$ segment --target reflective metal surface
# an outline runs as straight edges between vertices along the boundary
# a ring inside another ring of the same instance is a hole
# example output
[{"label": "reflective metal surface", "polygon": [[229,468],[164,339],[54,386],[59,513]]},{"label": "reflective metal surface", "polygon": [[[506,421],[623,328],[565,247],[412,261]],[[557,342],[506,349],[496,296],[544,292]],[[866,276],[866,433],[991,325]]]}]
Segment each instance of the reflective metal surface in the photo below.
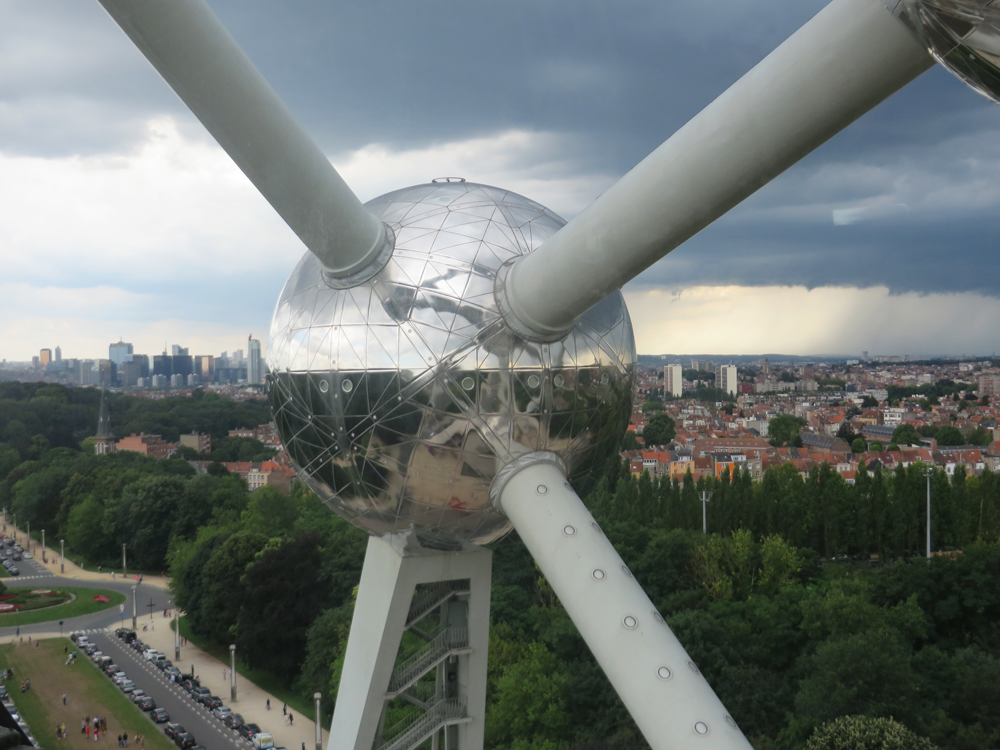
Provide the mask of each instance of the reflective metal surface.
[{"label": "reflective metal surface", "polygon": [[565,223],[538,203],[501,189],[461,182],[417,185],[373,200],[367,206],[397,234],[394,255],[375,277],[351,289],[333,289],[323,282],[320,264],[307,252],[286,284],[274,314],[268,350],[272,407],[280,436],[302,479],[336,512],[373,535],[400,534],[423,547],[445,549],[494,541],[509,531],[509,522],[490,504],[489,491],[494,475],[504,464],[529,451],[550,451],[560,455],[577,487],[615,451],[629,418],[636,346],[622,294],[615,293],[586,313],[565,340],[544,344],[525,341],[508,329],[497,310],[493,284],[503,263],[536,248]]},{"label": "reflective metal surface", "polygon": [[994,101],[1000,102],[1000,0],[885,0],[886,6],[912,29],[938,61],[973,88]]}]

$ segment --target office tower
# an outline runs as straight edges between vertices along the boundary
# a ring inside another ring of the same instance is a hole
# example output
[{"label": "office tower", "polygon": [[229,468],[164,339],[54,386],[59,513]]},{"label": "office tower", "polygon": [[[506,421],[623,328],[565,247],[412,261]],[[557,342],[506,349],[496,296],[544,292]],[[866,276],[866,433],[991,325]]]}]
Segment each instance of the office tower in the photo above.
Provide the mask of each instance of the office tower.
[{"label": "office tower", "polygon": [[737,387],[737,367],[732,365],[720,365],[715,369],[716,379],[716,387],[724,391],[730,395],[736,395]]},{"label": "office tower", "polygon": [[261,348],[260,341],[249,337],[248,344],[249,359],[248,368],[248,382],[251,384],[258,384],[263,383],[263,364],[261,356]]},{"label": "office tower", "polygon": [[109,359],[118,366],[131,361],[134,349],[132,344],[121,341],[109,345]]},{"label": "office tower", "polygon": [[61,362],[62,360],[62,351],[60,346],[55,347],[55,361],[57,362]]},{"label": "office tower", "polygon": [[185,347],[181,347],[175,344],[171,348],[171,356],[187,356],[189,353],[189,349]]},{"label": "office tower", "polygon": [[675,397],[682,397],[683,389],[683,368],[681,364],[671,364],[664,367],[664,392]]},{"label": "office tower", "polygon": [[40,350],[39,361],[39,366],[43,368],[47,366],[52,360],[52,353],[51,349],[46,348]]}]

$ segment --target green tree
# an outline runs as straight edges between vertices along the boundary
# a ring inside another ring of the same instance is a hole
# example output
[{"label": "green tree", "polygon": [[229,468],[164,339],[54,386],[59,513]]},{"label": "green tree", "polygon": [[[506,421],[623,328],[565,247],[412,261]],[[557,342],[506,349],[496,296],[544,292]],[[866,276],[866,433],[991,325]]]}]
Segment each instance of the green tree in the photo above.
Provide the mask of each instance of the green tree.
[{"label": "green tree", "polygon": [[667,445],[672,441],[676,433],[674,420],[665,413],[660,412],[655,414],[649,419],[647,424],[643,430],[643,436],[646,446],[661,445]]},{"label": "green tree", "polygon": [[493,747],[514,750],[566,750],[569,746],[567,739],[569,715],[566,709],[568,697],[566,688],[567,680],[556,657],[539,643],[529,643],[520,658],[506,666],[497,680],[494,694],[486,715],[486,730],[487,744]]},{"label": "green tree", "polygon": [[957,428],[950,425],[938,428],[935,438],[940,446],[959,446],[967,444],[965,438]]},{"label": "green tree", "polygon": [[921,436],[911,424],[906,423],[902,423],[894,429],[891,439],[892,442],[904,445],[919,445],[921,441]]},{"label": "green tree", "polygon": [[893,628],[858,633],[844,638],[835,638],[822,643],[809,661],[809,674],[801,682],[795,705],[797,713],[804,720],[820,724],[844,715],[895,716],[907,721],[919,716],[918,701],[919,681],[910,663],[912,650]]},{"label": "green tree", "polygon": [[806,750],[939,750],[928,738],[918,736],[901,724],[890,718],[856,715],[840,717],[817,728],[806,745]]},{"label": "green tree", "polygon": [[793,415],[783,414],[775,417],[769,421],[768,430],[772,445],[779,446],[789,443],[799,432],[801,428],[806,425],[806,420]]},{"label": "green tree", "polygon": [[859,437],[860,438],[855,439],[851,445],[851,450],[855,453],[862,453],[867,451],[867,444],[864,439]]}]

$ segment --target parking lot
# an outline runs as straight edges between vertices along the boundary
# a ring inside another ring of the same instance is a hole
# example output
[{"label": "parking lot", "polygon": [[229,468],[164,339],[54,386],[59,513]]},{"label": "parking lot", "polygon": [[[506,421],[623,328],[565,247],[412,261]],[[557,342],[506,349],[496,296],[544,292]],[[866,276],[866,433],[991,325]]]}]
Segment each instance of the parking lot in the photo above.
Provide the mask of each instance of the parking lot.
[{"label": "parking lot", "polygon": [[[207,750],[217,750],[237,748],[241,750],[251,750],[250,743],[240,738],[236,731],[225,726],[223,722],[213,717],[207,708],[193,699],[191,695],[178,684],[170,681],[168,675],[111,632],[100,631],[87,633],[89,640],[114,661],[135,685],[154,700],[158,708],[166,709],[171,723],[179,723]],[[163,731],[164,723],[153,725],[156,731]],[[79,658],[88,658],[81,653]]]}]

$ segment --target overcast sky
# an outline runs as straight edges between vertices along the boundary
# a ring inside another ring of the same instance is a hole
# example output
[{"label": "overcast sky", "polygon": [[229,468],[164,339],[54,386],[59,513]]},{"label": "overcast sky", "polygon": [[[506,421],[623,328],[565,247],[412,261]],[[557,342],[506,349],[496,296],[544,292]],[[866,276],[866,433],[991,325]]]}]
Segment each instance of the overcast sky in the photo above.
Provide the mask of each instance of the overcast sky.
[{"label": "overcast sky", "polygon": [[[815,0],[709,3],[699,0],[509,0],[503,3],[377,0],[363,3],[210,0],[211,6],[362,199],[441,176],[453,175],[522,192],[569,219],[824,6]],[[42,347],[61,346],[65,357],[107,357],[107,344],[122,337],[150,355],[175,342],[199,354],[244,348],[248,334],[265,339],[275,300],[303,248],[94,0],[3,0],[0,14],[0,359],[27,360]],[[940,69],[933,69],[627,286],[640,352],[728,352],[972,354],[1000,350],[1000,110]]]}]

